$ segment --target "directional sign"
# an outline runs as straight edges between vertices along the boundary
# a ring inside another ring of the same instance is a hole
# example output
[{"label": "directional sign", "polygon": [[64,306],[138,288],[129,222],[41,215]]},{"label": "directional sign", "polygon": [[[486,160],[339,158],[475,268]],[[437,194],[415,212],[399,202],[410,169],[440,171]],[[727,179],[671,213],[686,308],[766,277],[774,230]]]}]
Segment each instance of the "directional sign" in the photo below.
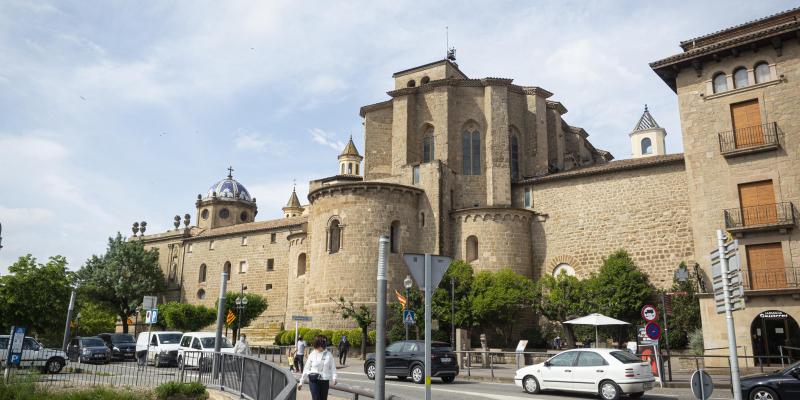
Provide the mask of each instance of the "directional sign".
[{"label": "directional sign", "polygon": [[[424,280],[425,276],[425,254],[408,253],[404,253],[403,256],[405,263],[409,269],[412,276],[419,286],[424,290],[425,284]],[[444,256],[431,255],[431,287],[436,288],[441,280],[447,269],[452,261],[452,258]]]},{"label": "directional sign", "polygon": [[7,361],[8,365],[15,365],[19,366],[21,359],[23,342],[27,328],[14,326],[11,330],[10,339],[10,344]]},{"label": "directional sign", "polygon": [[412,310],[405,310],[403,313],[403,322],[407,325],[411,325],[415,324],[415,312]]},{"label": "directional sign", "polygon": [[312,317],[310,316],[293,315],[292,318],[293,321],[312,321]]},{"label": "directional sign", "polygon": [[157,307],[157,297],[155,296],[143,296],[142,308],[147,310],[154,309]]},{"label": "directional sign", "polygon": [[[744,288],[738,251],[738,241],[733,241],[725,245],[724,252],[724,256],[727,261],[727,269],[728,289],[730,297],[732,311],[740,310],[745,308],[744,295]],[[719,250],[714,250],[710,255],[712,266],[712,283],[716,308],[716,312],[719,314],[725,313],[724,289],[723,276],[720,261]]]},{"label": "directional sign", "polygon": [[656,321],[658,317],[658,313],[656,308],[652,305],[646,305],[641,309],[641,314],[644,319],[648,322]]},{"label": "directional sign", "polygon": [[659,324],[655,322],[650,322],[645,326],[645,330],[648,337],[653,340],[658,340],[660,337],[662,332]]}]

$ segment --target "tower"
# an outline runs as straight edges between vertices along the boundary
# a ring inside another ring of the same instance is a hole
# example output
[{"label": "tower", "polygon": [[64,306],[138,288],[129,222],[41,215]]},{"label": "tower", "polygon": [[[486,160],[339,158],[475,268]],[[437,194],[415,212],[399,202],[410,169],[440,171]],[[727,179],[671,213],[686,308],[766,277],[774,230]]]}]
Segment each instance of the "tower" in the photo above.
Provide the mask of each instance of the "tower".
[{"label": "tower", "polygon": [[233,167],[228,167],[229,173],[226,178],[219,181],[210,187],[204,197],[199,194],[196,202],[198,227],[203,228],[215,228],[244,223],[253,222],[257,212],[256,199],[251,197],[246,188],[232,177]]},{"label": "tower", "polygon": [[338,175],[343,175],[360,176],[360,164],[363,158],[359,153],[354,144],[351,135],[349,140],[342,152],[338,157],[339,163]]},{"label": "tower", "polygon": [[285,218],[301,216],[304,210],[297,196],[295,187],[293,190],[287,203],[282,209]]},{"label": "tower", "polygon": [[631,142],[632,154],[632,158],[637,158],[658,155],[662,155],[666,154],[665,143],[666,130],[660,127],[649,112],[647,105],[645,105],[644,111],[638,122],[633,130],[629,135]]}]

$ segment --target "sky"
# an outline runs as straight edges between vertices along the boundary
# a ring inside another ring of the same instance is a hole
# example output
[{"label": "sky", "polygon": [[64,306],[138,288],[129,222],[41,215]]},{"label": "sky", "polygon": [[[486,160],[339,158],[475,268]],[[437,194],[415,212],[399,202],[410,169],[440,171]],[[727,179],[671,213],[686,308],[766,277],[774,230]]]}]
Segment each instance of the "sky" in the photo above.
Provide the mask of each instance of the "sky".
[{"label": "sky", "polygon": [[563,118],[571,125],[585,128],[592,143],[621,159],[630,157],[629,134],[646,104],[659,124],[667,129],[667,150],[671,153],[682,151],[676,96],[649,68],[648,63],[680,52],[678,42],[797,6],[795,1],[445,1],[225,1],[63,1],[5,0],[0,3],[0,223],[3,227],[0,274],[19,257],[29,253],[42,261],[53,255],[64,255],[75,270],[90,256],[104,252],[108,237],[120,232],[127,236],[134,221],[148,221],[148,233],[170,230],[174,215],[188,213],[196,220],[194,201],[233,166],[235,177],[258,199],[258,220],[278,218],[296,179],[298,195],[305,204],[308,180],[336,174],[337,156],[350,134],[363,152],[363,130],[359,107],[388,99],[386,92],[394,88],[391,73],[444,58],[447,27],[460,69],[472,78],[508,77],[518,84],[545,88],[570,111]]}]

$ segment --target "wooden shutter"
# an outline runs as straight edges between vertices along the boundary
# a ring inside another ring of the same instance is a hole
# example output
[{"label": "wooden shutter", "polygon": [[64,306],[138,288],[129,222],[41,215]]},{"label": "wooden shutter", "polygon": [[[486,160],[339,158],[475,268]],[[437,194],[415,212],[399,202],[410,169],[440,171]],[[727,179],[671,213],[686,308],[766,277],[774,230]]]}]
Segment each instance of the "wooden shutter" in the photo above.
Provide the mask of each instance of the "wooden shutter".
[{"label": "wooden shutter", "polygon": [[739,185],[739,193],[741,208],[742,218],[745,225],[754,225],[775,223],[777,220],[777,211],[773,187],[771,180],[742,184]]},{"label": "wooden shutter", "polygon": [[787,282],[785,272],[783,255],[781,243],[771,243],[767,244],[751,245],[746,246],[746,252],[749,269],[750,289],[768,289],[783,288],[787,287]]},{"label": "wooden shutter", "polygon": [[761,116],[758,99],[730,105],[733,125],[736,148],[754,146],[759,145],[764,143],[764,136],[761,123]]}]

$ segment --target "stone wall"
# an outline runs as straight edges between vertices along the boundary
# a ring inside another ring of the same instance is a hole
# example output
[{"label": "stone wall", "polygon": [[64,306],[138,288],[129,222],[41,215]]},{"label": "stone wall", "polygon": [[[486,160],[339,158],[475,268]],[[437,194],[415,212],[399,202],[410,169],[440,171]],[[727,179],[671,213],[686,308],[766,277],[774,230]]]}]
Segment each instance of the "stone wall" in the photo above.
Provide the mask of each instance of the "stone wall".
[{"label": "stone wall", "polygon": [[671,286],[674,271],[681,261],[694,260],[685,172],[682,162],[672,162],[639,169],[618,171],[560,179],[552,179],[528,185],[515,185],[515,204],[522,204],[523,191],[527,187],[532,188],[533,209],[541,214],[533,224],[533,261],[537,276],[552,273],[557,264],[566,263],[572,266],[581,278],[599,270],[604,257],[619,249],[626,249],[641,270],[648,274],[652,284],[662,288]]}]

